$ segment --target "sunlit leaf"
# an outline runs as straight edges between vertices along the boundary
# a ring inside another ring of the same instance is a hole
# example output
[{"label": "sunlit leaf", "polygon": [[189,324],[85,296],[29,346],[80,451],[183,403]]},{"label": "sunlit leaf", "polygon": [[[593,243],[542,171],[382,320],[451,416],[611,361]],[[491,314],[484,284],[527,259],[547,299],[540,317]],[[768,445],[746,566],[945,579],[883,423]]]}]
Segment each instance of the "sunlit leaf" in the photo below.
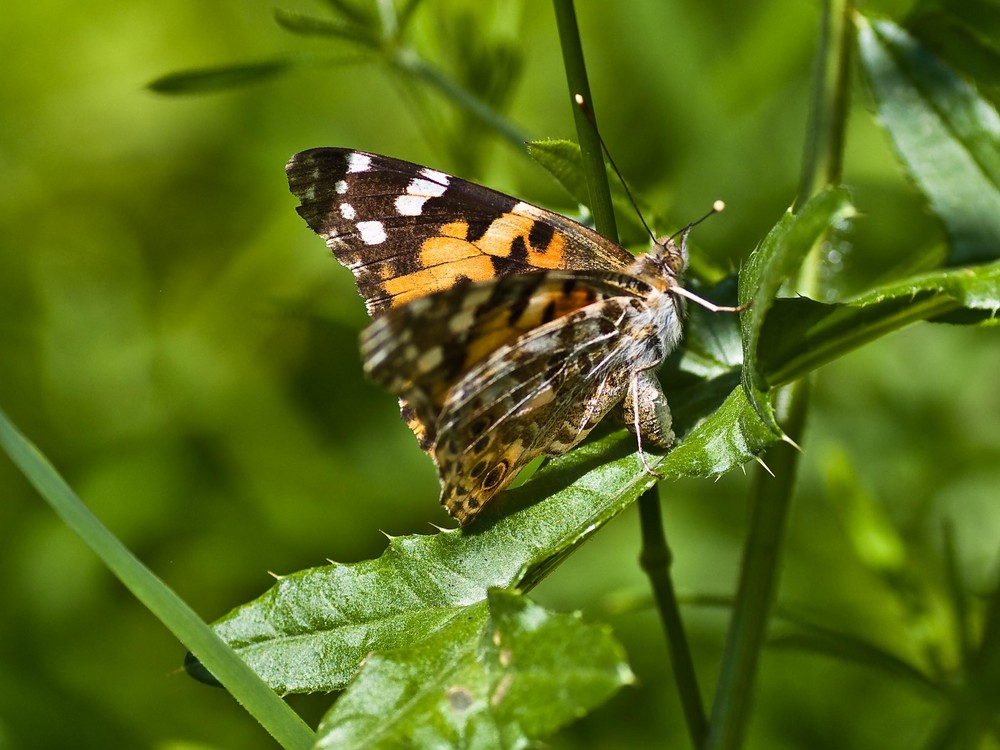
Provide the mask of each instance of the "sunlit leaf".
[{"label": "sunlit leaf", "polygon": [[771,385],[759,361],[759,339],[777,295],[782,286],[794,278],[801,264],[815,244],[832,225],[854,212],[845,191],[837,189],[830,189],[815,196],[806,203],[798,213],[787,212],[749,258],[739,280],[739,299],[741,303],[750,303],[751,307],[741,315],[744,353],[743,382],[758,417],[776,433],[780,433],[767,393]]},{"label": "sunlit leaf", "polygon": [[870,341],[918,320],[944,319],[950,322],[995,323],[1000,304],[1000,261],[988,265],[938,271],[883,285],[845,303],[827,304],[805,299],[779,300],[761,332],[758,347],[759,366],[766,379],[775,385],[787,382]]},{"label": "sunlit leaf", "polygon": [[415,743],[422,747],[456,747],[473,748],[523,747],[532,739],[545,736],[606,700],[622,685],[633,681],[621,648],[607,628],[586,624],[576,615],[551,614],[519,595],[492,589],[487,600],[464,608],[451,626],[418,643],[372,656],[351,686],[320,723],[318,748],[395,748]]},{"label": "sunlit leaf", "polygon": [[[488,506],[470,529],[445,531],[434,535],[393,538],[381,558],[352,564],[335,564],[284,576],[271,590],[216,622],[216,629],[272,687],[284,693],[344,688],[359,664],[369,653],[401,648],[442,630],[452,629],[470,605],[485,600],[489,588],[529,590],[573,550],[657,481],[639,463],[634,437],[620,429],[553,460],[522,486],[507,491]],[[750,407],[734,372],[680,398],[674,426],[684,438],[665,458],[647,455],[663,477],[714,476],[746,462],[774,439]],[[193,665],[188,665],[196,676],[206,676]]]},{"label": "sunlit leaf", "polygon": [[1000,242],[1000,117],[994,108],[945,64],[898,27],[887,21],[866,21],[860,18],[858,38],[862,61],[883,124],[903,164],[943,225],[949,240],[951,265],[994,259]]}]

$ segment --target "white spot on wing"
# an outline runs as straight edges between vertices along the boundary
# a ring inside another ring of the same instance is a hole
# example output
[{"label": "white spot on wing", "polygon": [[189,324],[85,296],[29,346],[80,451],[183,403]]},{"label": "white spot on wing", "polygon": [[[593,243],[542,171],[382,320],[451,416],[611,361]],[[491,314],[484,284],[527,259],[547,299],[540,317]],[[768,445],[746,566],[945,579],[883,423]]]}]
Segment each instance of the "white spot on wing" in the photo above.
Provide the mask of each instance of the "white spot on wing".
[{"label": "white spot on wing", "polygon": [[363,221],[357,223],[356,227],[360,235],[363,242],[368,245],[375,245],[380,244],[386,240],[387,236],[383,224],[378,221]]},{"label": "white spot on wing", "polygon": [[395,208],[400,215],[407,216],[418,216],[422,213],[423,204],[429,199],[425,196],[407,194],[398,196],[395,201]]},{"label": "white spot on wing", "polygon": [[545,218],[546,214],[543,210],[531,204],[523,202],[519,202],[512,208],[511,212],[518,215],[528,216],[532,218]]},{"label": "white spot on wing", "polygon": [[341,195],[347,192],[348,188],[346,181],[340,180],[335,183],[334,188],[336,193]]},{"label": "white spot on wing", "polygon": [[475,320],[475,316],[474,311],[470,309],[466,309],[454,315],[450,320],[448,326],[451,332],[458,333],[465,331],[471,328]]},{"label": "white spot on wing", "polygon": [[429,372],[441,364],[443,360],[443,353],[442,348],[438,346],[428,350],[421,355],[417,361],[417,369],[421,372]]},{"label": "white spot on wing", "polygon": [[349,221],[354,219],[356,214],[354,207],[348,203],[341,203],[339,207],[341,214],[343,218]]},{"label": "white spot on wing", "polygon": [[347,155],[347,173],[356,173],[368,171],[371,166],[371,158],[369,155],[356,152],[352,152]]},{"label": "white spot on wing", "polygon": [[441,184],[431,180],[420,178],[413,178],[407,186],[407,192],[412,195],[428,197],[437,197],[443,195],[447,188],[447,184]]},{"label": "white spot on wing", "polygon": [[420,173],[429,180],[433,181],[439,184],[442,189],[448,185],[450,181],[450,177],[447,175],[441,172],[427,168],[423,168]]},{"label": "white spot on wing", "polygon": [[406,194],[396,198],[395,205],[398,214],[406,216],[418,216],[422,213],[424,204],[429,198],[441,196],[446,192],[449,178],[442,173],[424,168],[421,172],[422,177],[415,177],[408,182]]}]

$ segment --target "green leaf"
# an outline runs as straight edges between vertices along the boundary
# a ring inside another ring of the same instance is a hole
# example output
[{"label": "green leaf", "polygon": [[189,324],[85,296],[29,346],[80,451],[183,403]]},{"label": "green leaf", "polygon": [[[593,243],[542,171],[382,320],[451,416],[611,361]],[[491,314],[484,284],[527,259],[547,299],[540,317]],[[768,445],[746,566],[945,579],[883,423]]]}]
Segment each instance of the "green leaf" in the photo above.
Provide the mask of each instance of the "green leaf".
[{"label": "green leaf", "polygon": [[958,3],[947,0],[926,0],[918,3],[905,20],[909,31],[937,54],[975,81],[995,103],[998,94],[997,87],[1000,83],[1000,5],[994,0],[968,0]]},{"label": "green leaf", "polygon": [[185,71],[169,74],[156,79],[147,85],[150,90],[163,94],[185,94],[204,93],[227,90],[264,81],[283,73],[299,63],[292,60],[274,60],[258,63],[224,66]]},{"label": "green leaf", "polygon": [[528,153],[533,159],[550,172],[578,203],[586,206],[589,202],[588,189],[582,169],[582,158],[579,145],[569,140],[554,139],[530,141],[527,145]]},{"label": "green leaf", "polygon": [[10,421],[0,409],[0,446],[58,516],[94,553],[136,598],[181,642],[209,664],[225,687],[282,746],[291,750],[304,750],[312,745],[314,737],[309,727],[252,672],[246,663],[237,657],[184,601],[146,566],[99,520],[73,491],[48,460]]},{"label": "green leaf", "polygon": [[525,747],[529,740],[547,735],[601,703],[633,678],[624,660],[624,651],[606,628],[585,624],[578,615],[551,614],[521,596],[499,590],[490,590],[487,601],[465,607],[453,625],[416,644],[372,656],[354,682],[320,723],[318,748],[394,748],[414,744],[427,748],[473,748]]},{"label": "green leaf", "polygon": [[282,9],[275,9],[274,16],[277,23],[283,28],[293,33],[308,36],[322,36],[339,38],[369,47],[376,47],[378,39],[377,31],[370,27],[354,23],[333,19],[314,16],[310,14]]},{"label": "green leaf", "polygon": [[[619,429],[553,460],[521,486],[507,491],[487,507],[471,528],[430,535],[392,538],[381,558],[352,564],[333,564],[285,576],[266,593],[214,623],[217,631],[275,690],[284,693],[342,689],[368,654],[400,648],[456,627],[470,605],[484,601],[490,588],[529,590],[577,547],[657,481],[640,466],[634,436]],[[714,476],[747,461],[774,439],[750,407],[739,384],[738,370],[683,393],[675,410],[675,430],[685,438],[663,459],[647,454],[663,477]],[[193,675],[204,677],[192,666]]]},{"label": "green leaf", "polygon": [[368,2],[364,2],[358,3],[351,0],[324,0],[333,12],[341,16],[349,21],[365,27],[374,27],[378,20],[377,11],[374,3]]},{"label": "green leaf", "polygon": [[880,286],[848,302],[827,305],[808,299],[779,300],[760,333],[757,349],[758,365],[766,381],[774,385],[786,383],[870,341],[918,320],[937,319],[949,322],[997,323],[996,313],[1000,308],[1000,261],[987,265],[936,271]]},{"label": "green leaf", "polygon": [[996,258],[1000,240],[1000,119],[992,106],[941,61],[900,28],[886,21],[868,22],[858,16],[861,58],[882,122],[902,162],[944,226],[949,242],[949,263],[954,265]]},{"label": "green leaf", "polygon": [[828,656],[882,672],[892,682],[910,685],[922,691],[939,695],[947,692],[945,687],[936,683],[921,671],[898,656],[877,645],[858,637],[843,633],[793,617],[784,612],[781,617],[795,622],[802,632],[780,635],[769,640],[768,645],[772,647],[809,652]]},{"label": "green leaf", "polygon": [[750,303],[752,307],[741,315],[744,353],[743,384],[759,417],[776,435],[781,434],[767,395],[771,385],[764,370],[759,363],[759,343],[762,330],[779,291],[784,284],[791,280],[814,245],[834,223],[854,214],[846,192],[840,189],[828,189],[809,200],[798,213],[786,213],[749,258],[739,280],[739,299],[742,304]]}]

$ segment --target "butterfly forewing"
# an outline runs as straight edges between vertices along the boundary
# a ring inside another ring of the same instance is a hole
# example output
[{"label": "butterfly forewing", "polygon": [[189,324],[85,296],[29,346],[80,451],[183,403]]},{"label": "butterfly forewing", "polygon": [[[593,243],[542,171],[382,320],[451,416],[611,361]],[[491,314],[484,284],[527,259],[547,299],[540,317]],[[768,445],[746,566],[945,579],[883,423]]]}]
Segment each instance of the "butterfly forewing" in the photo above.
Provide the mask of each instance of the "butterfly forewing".
[{"label": "butterfly forewing", "polygon": [[371,314],[462,283],[482,281],[535,270],[567,268],[620,270],[635,260],[627,251],[583,226],[560,215],[464,180],[404,161],[346,149],[320,148],[296,154],[286,166],[290,189],[302,203],[297,210],[315,232],[324,237],[339,261],[352,270]]}]

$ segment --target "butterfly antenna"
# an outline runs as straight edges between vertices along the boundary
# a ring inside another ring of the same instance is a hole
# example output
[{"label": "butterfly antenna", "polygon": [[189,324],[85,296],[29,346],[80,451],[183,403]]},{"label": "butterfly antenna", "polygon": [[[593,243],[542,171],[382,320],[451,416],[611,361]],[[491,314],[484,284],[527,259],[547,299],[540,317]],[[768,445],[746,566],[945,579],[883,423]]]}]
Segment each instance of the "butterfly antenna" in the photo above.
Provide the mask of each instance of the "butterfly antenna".
[{"label": "butterfly antenna", "polygon": [[718,199],[713,202],[711,209],[704,215],[698,219],[690,223],[670,236],[671,241],[680,235],[686,235],[694,227],[703,222],[710,217],[725,210],[725,201]]},{"label": "butterfly antenna", "polygon": [[[654,234],[644,218],[622,173],[617,166],[606,144],[597,127],[596,120],[584,97],[577,93],[574,97],[575,102],[584,114],[594,131],[604,152],[608,159],[642,225],[646,230],[654,244],[659,244]],[[690,223],[670,236],[670,240],[688,232],[694,227],[713,215],[719,213],[725,209],[725,202],[718,198],[713,204],[711,210],[699,219]]]},{"label": "butterfly antenna", "polygon": [[656,243],[656,238],[643,216],[624,177],[614,161],[612,156],[597,127],[596,120],[584,97],[577,93],[574,97],[575,102],[584,114],[594,131],[598,139],[604,153],[607,157],[629,200],[639,219],[653,242]]}]

